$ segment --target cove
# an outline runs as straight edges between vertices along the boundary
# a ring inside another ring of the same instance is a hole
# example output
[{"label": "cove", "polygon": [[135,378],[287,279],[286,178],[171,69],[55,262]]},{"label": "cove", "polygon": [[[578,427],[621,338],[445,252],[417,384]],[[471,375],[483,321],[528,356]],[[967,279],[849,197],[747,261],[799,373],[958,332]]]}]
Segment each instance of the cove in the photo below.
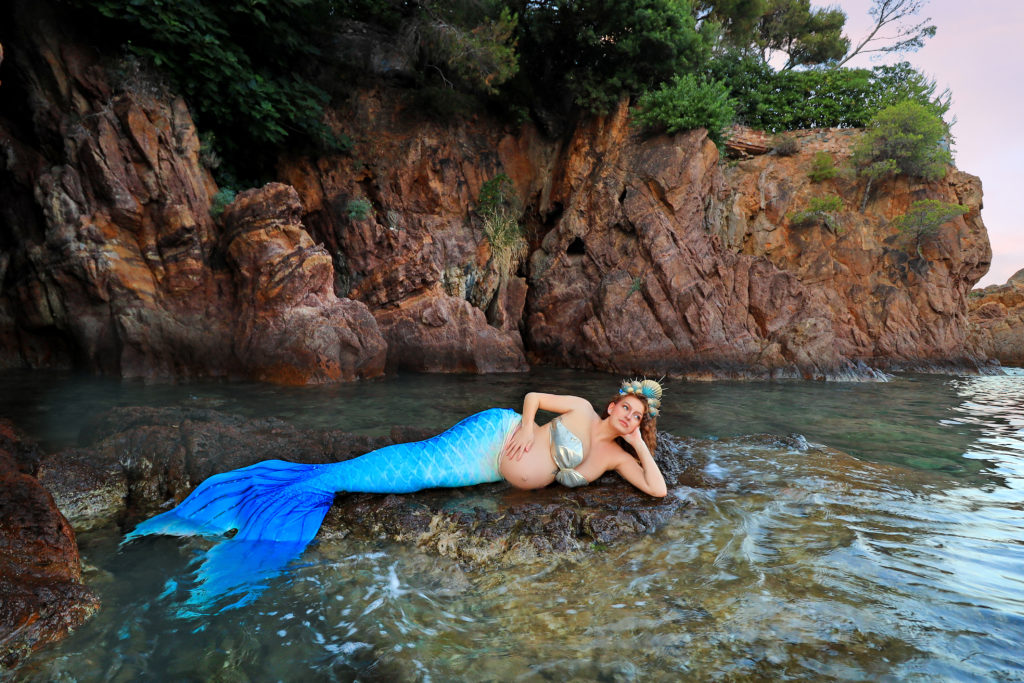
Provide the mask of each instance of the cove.
[{"label": "cove", "polygon": [[[695,513],[674,516],[646,534],[608,544],[594,543],[577,554],[480,564],[460,562],[417,545],[355,533],[323,535],[294,568],[244,609],[192,619],[175,616],[203,541],[159,539],[118,550],[120,529],[106,528],[79,534],[88,585],[104,600],[101,611],[69,638],[31,657],[17,673],[26,680],[124,680],[167,676],[180,679],[439,680],[680,680],[881,679],[1012,680],[1024,674],[1016,659],[1024,618],[1019,589],[1024,577],[1024,375],[987,377],[899,376],[887,383],[668,383],[661,429],[679,438],[677,448],[703,457],[708,486],[675,488],[669,495],[692,502]],[[310,429],[343,429],[376,436],[399,424],[435,430],[485,406],[515,406],[526,390],[570,391],[600,402],[616,387],[616,378],[594,373],[540,369],[525,375],[465,376],[406,375],[354,384],[293,388],[233,383],[150,385],[49,373],[3,374],[0,411],[53,451],[75,444],[80,428],[93,416],[118,405],[201,406],[250,417],[272,417]],[[452,505],[486,511],[489,496],[462,492],[451,495]]]}]

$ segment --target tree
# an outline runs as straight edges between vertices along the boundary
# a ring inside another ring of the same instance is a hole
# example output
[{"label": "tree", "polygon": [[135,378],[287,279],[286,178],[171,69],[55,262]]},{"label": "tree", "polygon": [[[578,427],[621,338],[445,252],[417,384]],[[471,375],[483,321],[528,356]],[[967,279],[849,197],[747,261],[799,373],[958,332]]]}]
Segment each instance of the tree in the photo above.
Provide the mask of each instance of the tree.
[{"label": "tree", "polygon": [[[834,66],[841,67],[857,55],[873,53],[900,53],[917,50],[923,46],[925,39],[935,37],[936,26],[928,24],[930,17],[918,22],[914,19],[928,0],[874,0],[869,13],[876,23],[865,37]],[[888,35],[879,35],[884,32]]]},{"label": "tree", "polygon": [[873,183],[887,175],[904,174],[928,180],[935,180],[943,177],[952,159],[948,144],[949,131],[945,123],[924,105],[911,101],[904,101],[879,111],[871,120],[863,137],[856,146],[851,158],[862,176],[868,180],[861,206],[862,212],[866,205]]},{"label": "tree", "polygon": [[525,96],[531,103],[563,118],[576,106],[594,113],[607,113],[625,95],[636,95],[667,81],[675,75],[693,72],[707,60],[709,48],[696,28],[687,0],[595,0],[588,2],[565,2],[561,0],[509,0],[508,5],[519,16],[518,47],[520,54],[521,73],[509,87]]},{"label": "tree", "polygon": [[704,82],[695,73],[681,76],[675,76],[672,81],[642,95],[638,101],[637,121],[648,127],[664,129],[669,134],[684,130],[690,130],[702,127],[707,129],[709,138],[720,147],[724,142],[725,130],[735,119],[735,109],[728,95],[728,89],[720,82]]},{"label": "tree", "polygon": [[959,204],[943,202],[939,200],[930,199],[913,202],[908,212],[893,219],[892,223],[900,232],[908,234],[913,237],[918,256],[924,259],[921,249],[921,242],[927,237],[933,235],[944,225],[952,220],[969,212],[968,207]]},{"label": "tree", "polygon": [[768,7],[769,0],[699,0],[692,4],[697,28],[706,34],[716,32],[727,45],[745,48],[753,43],[753,37],[758,24]]},{"label": "tree", "polygon": [[434,3],[422,2],[422,12],[414,24],[426,66],[435,70],[449,88],[457,84],[467,90],[492,95],[498,93],[497,87],[512,78],[519,69],[514,36],[518,19],[507,7],[500,8],[462,3]]},{"label": "tree", "polygon": [[849,40],[841,35],[847,17],[840,9],[832,8],[811,9],[810,0],[769,0],[768,8],[758,24],[758,35],[755,40],[761,52],[762,59],[767,62],[772,52],[783,52],[789,57],[781,70],[788,70],[798,66],[816,65],[842,58],[849,48]]}]

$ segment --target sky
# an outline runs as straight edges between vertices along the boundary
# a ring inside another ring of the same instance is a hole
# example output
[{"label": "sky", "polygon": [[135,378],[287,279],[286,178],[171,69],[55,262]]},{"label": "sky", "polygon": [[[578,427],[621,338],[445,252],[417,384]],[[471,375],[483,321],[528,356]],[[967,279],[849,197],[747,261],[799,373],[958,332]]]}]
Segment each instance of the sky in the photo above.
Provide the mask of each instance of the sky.
[{"label": "sky", "polygon": [[[868,67],[905,60],[936,81],[939,90],[949,87],[952,93],[952,106],[946,120],[957,118],[952,130],[955,141],[954,153],[956,167],[981,178],[984,192],[982,219],[988,230],[993,252],[991,269],[975,287],[1003,283],[1024,266],[1024,146],[1024,0],[929,0],[918,15],[930,19],[938,31],[920,50],[879,61],[860,56],[846,65]],[[857,45],[874,24],[868,13],[872,0],[812,0],[812,6],[839,6],[847,15],[846,35]]]}]

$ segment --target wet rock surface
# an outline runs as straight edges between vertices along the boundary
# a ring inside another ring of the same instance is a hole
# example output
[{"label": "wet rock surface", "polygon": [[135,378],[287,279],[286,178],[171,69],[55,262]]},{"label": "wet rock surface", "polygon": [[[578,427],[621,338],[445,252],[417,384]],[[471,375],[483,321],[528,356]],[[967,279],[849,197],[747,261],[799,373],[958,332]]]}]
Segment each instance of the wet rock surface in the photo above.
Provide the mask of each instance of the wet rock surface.
[{"label": "wet rock surface", "polygon": [[35,448],[6,420],[0,420],[0,672],[14,668],[34,650],[62,638],[89,618],[99,607],[99,599],[82,584],[81,565],[74,532],[48,492],[34,477]]},{"label": "wet rock surface", "polygon": [[[251,420],[206,409],[148,408],[119,408],[98,417],[82,436],[93,444],[44,457],[40,466],[43,479],[75,528],[91,528],[124,520],[136,521],[181,500],[207,476],[272,458],[313,464],[344,460],[389,444],[427,438],[433,434],[420,430],[395,427],[389,437],[365,437],[338,431],[308,432],[273,419]],[[440,489],[405,495],[338,494],[321,533],[376,538],[382,534],[397,540],[413,542],[433,552],[468,562],[515,561],[548,554],[584,551],[592,544],[612,543],[655,530],[667,519],[691,506],[683,497],[655,499],[638,492],[612,473],[589,486],[575,489],[552,486],[540,491],[520,491],[503,483],[456,489]],[[670,487],[703,486],[703,462],[684,441],[662,433],[655,456]],[[97,488],[88,488],[83,482],[97,482]],[[60,471],[73,473],[61,478]]]}]

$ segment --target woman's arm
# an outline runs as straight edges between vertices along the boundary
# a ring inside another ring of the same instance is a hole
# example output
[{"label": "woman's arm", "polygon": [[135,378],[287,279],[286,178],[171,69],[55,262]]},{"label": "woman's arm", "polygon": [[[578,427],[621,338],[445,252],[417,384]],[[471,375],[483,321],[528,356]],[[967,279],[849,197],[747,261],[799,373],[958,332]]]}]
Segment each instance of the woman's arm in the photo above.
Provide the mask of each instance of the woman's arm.
[{"label": "woman's arm", "polygon": [[638,428],[629,434],[622,437],[636,450],[639,462],[623,450],[614,468],[622,477],[642,491],[654,497],[665,497],[667,493],[667,488],[664,478],[652,456],[648,447],[641,437]]},{"label": "woman's arm", "polygon": [[577,410],[586,409],[592,412],[593,408],[589,402],[582,398],[574,396],[529,392],[524,399],[521,423],[506,445],[502,455],[517,460],[521,459],[524,453],[529,452],[534,440],[535,420],[538,409],[562,414]]}]

